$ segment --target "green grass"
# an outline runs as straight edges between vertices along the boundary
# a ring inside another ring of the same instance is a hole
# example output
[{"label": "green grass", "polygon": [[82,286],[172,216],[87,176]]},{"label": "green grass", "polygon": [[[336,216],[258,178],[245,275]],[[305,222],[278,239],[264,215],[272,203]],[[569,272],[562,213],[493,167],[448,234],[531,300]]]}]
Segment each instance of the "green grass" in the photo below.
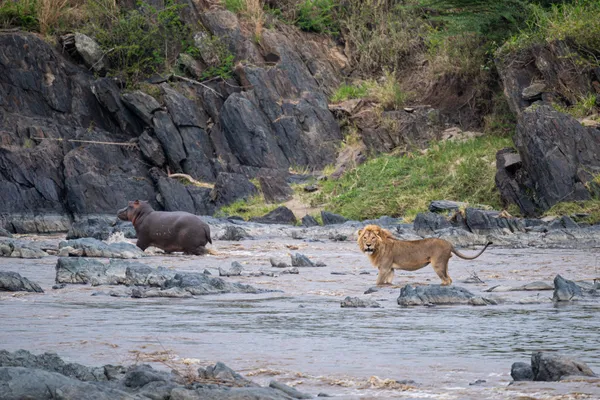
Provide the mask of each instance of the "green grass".
[{"label": "green grass", "polygon": [[412,219],[417,213],[426,211],[431,200],[445,199],[487,205],[500,210],[501,204],[494,180],[496,170],[495,155],[498,150],[512,145],[511,138],[488,135],[461,143],[453,142],[442,142],[434,145],[426,153],[415,152],[403,157],[384,155],[373,159],[353,170],[348,172],[338,181],[322,181],[322,190],[312,198],[313,205],[323,204],[326,209],[343,215],[348,218],[360,220],[379,217],[383,215]]},{"label": "green grass", "polygon": [[367,96],[368,92],[367,86],[363,83],[357,85],[353,84],[343,84],[331,95],[330,100],[332,103],[336,103],[352,99],[362,98]]},{"label": "green grass", "polygon": [[582,201],[566,202],[558,203],[545,213],[546,216],[560,216],[564,215],[571,216],[575,214],[590,214],[586,217],[574,218],[575,222],[582,222],[592,224],[600,223],[600,199],[593,199],[595,200]]},{"label": "green grass", "polygon": [[223,207],[217,212],[216,216],[220,217],[235,216],[239,216],[247,220],[254,217],[260,217],[279,207],[282,204],[266,204],[262,195],[256,195],[246,200],[242,199],[238,200],[231,204]]},{"label": "green grass", "polygon": [[582,118],[594,114],[598,105],[596,103],[596,94],[591,93],[586,96],[581,97],[577,103],[569,107],[564,107],[556,103],[552,104],[553,108],[561,112],[569,114],[575,118]]}]

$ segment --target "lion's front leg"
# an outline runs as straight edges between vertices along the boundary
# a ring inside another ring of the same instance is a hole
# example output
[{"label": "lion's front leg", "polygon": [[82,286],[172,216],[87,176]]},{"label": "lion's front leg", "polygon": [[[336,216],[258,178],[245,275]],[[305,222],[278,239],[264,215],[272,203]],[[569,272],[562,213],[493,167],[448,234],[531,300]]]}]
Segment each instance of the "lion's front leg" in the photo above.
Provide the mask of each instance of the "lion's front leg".
[{"label": "lion's front leg", "polygon": [[377,285],[387,285],[392,284],[392,283],[394,276],[394,272],[393,268],[390,266],[388,267],[379,267],[379,271],[376,282]]}]

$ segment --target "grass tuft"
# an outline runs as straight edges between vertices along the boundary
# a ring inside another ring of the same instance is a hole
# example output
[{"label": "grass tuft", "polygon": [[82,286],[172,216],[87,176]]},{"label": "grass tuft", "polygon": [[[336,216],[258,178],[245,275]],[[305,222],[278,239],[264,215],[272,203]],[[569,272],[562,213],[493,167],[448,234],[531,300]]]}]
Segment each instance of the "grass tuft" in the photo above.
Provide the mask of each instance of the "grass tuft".
[{"label": "grass tuft", "polygon": [[496,209],[501,209],[500,198],[495,186],[495,155],[498,150],[512,145],[511,138],[488,135],[464,142],[442,142],[434,145],[428,151],[410,153],[406,156],[400,157],[385,155],[375,158],[347,173],[339,181],[322,181],[322,190],[312,198],[312,206],[319,205],[352,219],[360,220],[379,217],[383,215],[413,219],[417,213],[425,211],[432,200],[446,199],[488,205]]},{"label": "grass tuft", "polygon": [[[545,213],[546,216],[571,216],[576,222],[581,223],[597,224],[600,223],[600,199],[593,199],[595,200],[566,202],[558,203]],[[577,215],[588,214],[587,216],[579,216]]]}]

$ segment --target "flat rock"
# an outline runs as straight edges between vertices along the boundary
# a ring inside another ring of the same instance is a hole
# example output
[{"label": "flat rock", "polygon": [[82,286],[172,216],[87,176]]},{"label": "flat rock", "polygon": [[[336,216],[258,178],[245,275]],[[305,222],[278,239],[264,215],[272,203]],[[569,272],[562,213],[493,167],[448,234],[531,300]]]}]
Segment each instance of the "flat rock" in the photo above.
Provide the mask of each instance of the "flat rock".
[{"label": "flat rock", "polygon": [[75,256],[92,257],[119,258],[127,259],[144,257],[143,251],[136,246],[129,243],[121,242],[108,244],[93,238],[80,238],[82,239],[67,240],[59,243],[59,250],[67,246],[76,250],[82,250],[82,252],[78,251],[71,254]]},{"label": "flat rock", "polygon": [[305,393],[303,393],[294,388],[276,381],[272,381],[269,383],[269,387],[278,390],[295,399],[311,399],[315,396]]},{"label": "flat rock", "polygon": [[22,276],[18,273],[10,271],[0,271],[0,291],[9,291],[14,292],[21,291],[43,293],[43,291],[39,285]]},{"label": "flat rock", "polygon": [[15,258],[19,258],[36,259],[48,256],[48,253],[37,247],[35,243],[22,240],[16,239],[5,238],[0,240],[0,256]]},{"label": "flat rock", "polygon": [[245,229],[241,227],[235,226],[226,226],[224,232],[218,237],[220,241],[221,240],[238,241],[251,238],[251,237]]},{"label": "flat rock", "polygon": [[402,306],[423,305],[441,305],[460,304],[481,305],[496,304],[494,300],[481,297],[475,295],[466,289],[455,286],[446,286],[436,285],[420,286],[414,287],[410,285],[406,285],[401,289],[400,294],[397,300],[398,304]]},{"label": "flat rock", "polygon": [[295,216],[293,212],[288,208],[284,206],[280,206],[272,211],[260,217],[251,218],[250,221],[258,223],[269,224],[277,224],[294,225],[297,221]]}]

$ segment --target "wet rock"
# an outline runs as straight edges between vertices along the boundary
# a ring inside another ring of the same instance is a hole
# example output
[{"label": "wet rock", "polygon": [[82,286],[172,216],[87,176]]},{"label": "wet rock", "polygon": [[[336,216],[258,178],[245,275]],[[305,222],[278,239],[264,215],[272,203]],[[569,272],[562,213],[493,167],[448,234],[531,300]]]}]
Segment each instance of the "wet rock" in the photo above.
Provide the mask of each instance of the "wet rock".
[{"label": "wet rock", "polygon": [[315,263],[312,261],[306,256],[302,254],[298,253],[294,254],[289,256],[291,256],[291,262],[292,266],[297,267],[323,267],[326,265],[325,264],[321,262],[317,262]]},{"label": "wet rock", "polygon": [[289,200],[293,197],[294,191],[287,182],[284,175],[276,175],[274,176],[264,176],[259,177],[259,182],[263,196],[266,202],[271,204],[284,202]]},{"label": "wet rock", "polygon": [[559,381],[562,377],[569,376],[586,376],[595,377],[596,375],[585,363],[577,359],[559,354],[547,352],[534,352],[531,358],[531,365],[534,381]]},{"label": "wet rock", "polygon": [[82,250],[83,254],[79,252],[72,255],[90,257],[119,258],[127,259],[136,258],[141,258],[144,254],[142,250],[130,243],[120,242],[108,244],[93,238],[80,238],[82,239],[67,240],[59,243],[59,249],[70,247],[76,250]]},{"label": "wet rock", "polygon": [[211,198],[215,204],[219,207],[230,204],[239,199],[247,199],[259,193],[255,185],[250,182],[245,176],[238,174],[226,173],[222,172],[218,176],[214,187],[211,193]]},{"label": "wet rock", "polygon": [[321,215],[323,223],[323,225],[327,225],[342,224],[349,220],[344,217],[340,215],[332,213],[325,211],[321,211]]},{"label": "wet rock", "polygon": [[293,212],[288,208],[284,206],[280,206],[274,210],[260,217],[251,218],[250,221],[259,223],[270,224],[278,224],[295,225],[297,221],[295,216]]},{"label": "wet rock", "polygon": [[235,226],[225,226],[225,230],[221,236],[219,236],[219,240],[239,241],[245,239],[252,238],[245,229],[241,227]]},{"label": "wet rock", "polygon": [[67,286],[65,283],[60,283],[62,284],[57,284],[52,286],[53,291],[54,290],[58,290],[63,289]]},{"label": "wet rock", "polygon": [[357,297],[353,297],[347,296],[341,303],[341,308],[381,308],[380,304],[373,300],[367,299],[361,299]]},{"label": "wet rock", "polygon": [[171,400],[234,400],[249,399],[272,400],[288,400],[291,398],[282,392],[271,388],[249,387],[203,387],[199,385],[195,389],[191,390],[178,387],[171,391]]},{"label": "wet rock", "polygon": [[0,237],[5,237],[12,238],[13,236],[12,234],[5,229],[1,227],[0,228]]},{"label": "wet rock", "polygon": [[276,381],[272,381],[269,383],[269,387],[278,390],[295,399],[312,399],[313,397],[312,395],[300,392],[296,389],[282,383]]},{"label": "wet rock", "polygon": [[290,268],[292,267],[288,264],[284,262],[280,262],[274,259],[275,258],[270,258],[270,260],[269,260],[272,267],[277,268]]},{"label": "wet rock", "polygon": [[234,383],[234,384],[238,386],[249,387],[254,387],[258,386],[253,382],[247,379],[241,375],[234,371],[223,363],[219,362],[214,365],[203,368],[198,368],[198,375],[201,379],[212,380],[216,380]]},{"label": "wet rock", "polygon": [[542,281],[538,281],[515,287],[506,285],[499,285],[491,287],[485,290],[487,292],[500,292],[523,291],[536,291],[553,290],[554,286]]},{"label": "wet rock", "polygon": [[473,386],[480,385],[487,382],[486,380],[478,379],[476,381],[472,382],[469,383],[470,386]]},{"label": "wet rock", "polygon": [[131,296],[133,298],[190,298],[194,296],[189,292],[184,289],[177,287],[161,290],[163,289],[139,287],[137,287],[132,289]]},{"label": "wet rock", "polygon": [[219,267],[219,276],[224,276],[228,277],[233,276],[242,276],[243,266],[239,263],[235,261],[231,263],[231,268],[228,270],[224,270],[223,268]]},{"label": "wet rock", "polygon": [[116,217],[102,216],[95,217],[83,218],[73,223],[68,231],[66,239],[92,238],[100,240],[107,240],[111,234],[118,232],[122,232],[126,238],[136,238],[135,230],[131,222],[118,220],[115,224]]},{"label": "wet rock", "polygon": [[338,233],[334,233],[329,236],[329,240],[339,242],[346,241],[348,238],[348,236],[343,234]]},{"label": "wet rock", "polygon": [[467,203],[453,201],[445,200],[435,200],[430,203],[428,208],[430,212],[437,213],[448,213],[453,211],[457,211],[462,208],[466,208]]},{"label": "wet rock", "polygon": [[575,229],[579,229],[580,227],[571,217],[567,216],[562,216],[562,217],[551,222],[547,225],[548,230],[549,229],[565,229],[570,230]]},{"label": "wet rock", "polygon": [[511,367],[511,376],[514,381],[533,381],[534,376],[533,371],[531,365],[523,362],[514,362]]},{"label": "wet rock", "polygon": [[400,295],[397,300],[398,304],[402,306],[423,305],[463,304],[480,305],[496,304],[495,301],[475,295],[466,289],[455,286],[446,286],[436,285],[420,286],[414,287],[410,285],[406,285],[400,290]]},{"label": "wet rock", "polygon": [[22,276],[18,273],[10,271],[0,271],[0,291],[10,291],[12,292],[21,291],[43,293],[43,291],[39,285]]},{"label": "wet rock", "polygon": [[313,217],[309,215],[305,215],[301,220],[301,225],[304,227],[308,227],[319,226],[319,224],[317,220]]},{"label": "wet rock", "polygon": [[135,389],[140,388],[145,386],[151,382],[161,381],[166,382],[170,380],[170,376],[167,373],[154,370],[153,368],[148,365],[137,365],[129,369],[125,375],[122,380],[122,384],[127,387]]},{"label": "wet rock", "polygon": [[583,296],[583,292],[581,288],[576,284],[572,281],[564,279],[561,275],[557,275],[554,280],[554,289],[553,300],[558,302],[563,301],[570,301],[579,300]]},{"label": "wet rock", "polygon": [[[103,368],[98,369],[92,368],[88,368],[80,364],[74,363],[65,363],[56,353],[44,353],[39,355],[35,355],[25,350],[18,350],[12,353],[5,350],[0,350],[0,367],[20,367],[29,369],[33,368],[63,375],[67,377],[76,379],[80,381],[106,381],[107,377],[104,374]],[[5,399],[1,394],[1,389],[0,390],[0,398]],[[2,386],[0,382],[0,389]]]},{"label": "wet rock", "polygon": [[431,212],[426,213],[421,213],[417,214],[413,224],[415,232],[419,235],[424,236],[430,235],[436,231],[447,228],[451,227],[450,223],[444,216]]},{"label": "wet rock", "polygon": [[7,239],[0,239],[0,256],[16,258],[36,259],[48,256],[48,253],[37,247],[35,243],[23,240],[6,238]]},{"label": "wet rock", "polygon": [[182,288],[194,295],[216,294],[223,293],[260,293],[262,291],[249,285],[227,282],[219,278],[215,278],[199,273],[177,273],[173,278],[166,281],[163,287],[165,289],[176,287]]},{"label": "wet rock", "polygon": [[[125,285],[160,287],[164,287],[167,281],[173,278],[178,272],[164,267],[153,268],[145,264],[129,262],[120,262],[120,264],[125,264]],[[119,261],[116,260],[111,260],[111,264]]]},{"label": "wet rock", "polygon": [[292,267],[294,268],[287,268],[280,271],[278,271],[282,274],[299,274],[299,269],[296,267]]},{"label": "wet rock", "polygon": [[364,292],[364,294],[368,294],[375,293],[380,291],[380,288],[375,286],[376,287],[372,287],[368,289]]}]

